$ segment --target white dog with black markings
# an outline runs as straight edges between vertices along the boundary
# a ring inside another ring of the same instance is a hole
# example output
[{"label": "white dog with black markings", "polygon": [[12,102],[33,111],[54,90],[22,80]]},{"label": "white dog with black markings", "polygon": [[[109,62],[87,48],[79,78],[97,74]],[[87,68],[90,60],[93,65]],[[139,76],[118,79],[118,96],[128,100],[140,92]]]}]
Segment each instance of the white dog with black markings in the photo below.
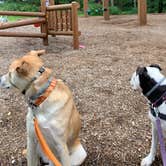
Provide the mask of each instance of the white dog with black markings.
[{"label": "white dog with black markings", "polygon": [[134,72],[130,81],[131,87],[135,90],[141,90],[144,96],[147,98],[150,105],[149,117],[152,123],[152,140],[151,144],[150,153],[142,160],[141,165],[142,166],[150,166],[153,162],[155,158],[158,142],[158,138],[156,122],[156,113],[155,109],[157,108],[159,112],[158,116],[160,117],[161,121],[162,130],[165,138],[166,136],[166,104],[165,100],[166,92],[166,80],[165,76],[161,73],[161,69],[159,65],[154,64],[147,67],[138,67],[136,71],[137,72]]},{"label": "white dog with black markings", "polygon": [[86,158],[87,154],[82,145],[79,138],[79,133],[81,126],[80,115],[76,108],[71,91],[63,82],[62,80],[56,79],[52,76],[53,71],[48,68],[43,66],[44,64],[39,56],[45,53],[44,49],[37,51],[32,51],[25,55],[13,61],[9,68],[8,72],[0,78],[0,87],[8,89],[8,88],[15,87],[24,94],[28,102],[29,106],[27,117],[27,156],[28,166],[38,166],[40,161],[38,160],[41,158],[50,166],[54,165],[42,152],[41,147],[36,135],[34,128],[34,117],[36,117],[39,123],[39,126],[44,136],[46,141],[53,153],[59,160],[62,166],[76,166],[81,165]]}]

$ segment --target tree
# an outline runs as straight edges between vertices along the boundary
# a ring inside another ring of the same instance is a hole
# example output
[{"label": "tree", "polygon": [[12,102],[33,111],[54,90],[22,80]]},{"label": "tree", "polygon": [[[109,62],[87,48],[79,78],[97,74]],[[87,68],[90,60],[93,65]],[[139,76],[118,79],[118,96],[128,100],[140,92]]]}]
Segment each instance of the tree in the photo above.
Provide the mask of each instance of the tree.
[{"label": "tree", "polygon": [[163,0],[159,0],[158,5],[158,13],[162,13],[163,11]]},{"label": "tree", "polygon": [[135,9],[137,6],[137,0],[133,0],[134,6]]},{"label": "tree", "polygon": [[111,6],[114,6],[114,0],[111,0]]}]

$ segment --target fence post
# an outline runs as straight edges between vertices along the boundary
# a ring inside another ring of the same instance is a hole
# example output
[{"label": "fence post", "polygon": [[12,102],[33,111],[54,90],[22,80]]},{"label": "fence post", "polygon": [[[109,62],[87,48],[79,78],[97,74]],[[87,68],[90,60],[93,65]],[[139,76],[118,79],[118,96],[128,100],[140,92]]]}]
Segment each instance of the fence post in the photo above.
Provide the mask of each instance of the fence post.
[{"label": "fence post", "polygon": [[110,19],[109,16],[109,0],[104,0],[103,3],[103,15],[105,20],[109,20]]},{"label": "fence post", "polygon": [[43,43],[44,45],[48,45],[48,20],[47,16],[46,7],[46,1],[48,0],[41,0],[41,12],[44,12],[46,14],[45,17],[45,21],[46,19],[45,23],[42,23],[41,26],[41,33],[46,33],[46,37],[44,38],[43,39]]},{"label": "fence post", "polygon": [[76,2],[72,2],[72,23],[73,37],[73,45],[74,49],[78,49],[79,47],[79,39],[78,24],[78,15],[77,11],[78,7],[78,3]]},{"label": "fence post", "polygon": [[87,17],[88,17],[88,0],[84,0],[83,2],[84,10],[84,16]]},{"label": "fence post", "polygon": [[146,25],[147,23],[147,7],[146,0],[138,0],[138,13],[139,23],[142,27],[142,25]]}]

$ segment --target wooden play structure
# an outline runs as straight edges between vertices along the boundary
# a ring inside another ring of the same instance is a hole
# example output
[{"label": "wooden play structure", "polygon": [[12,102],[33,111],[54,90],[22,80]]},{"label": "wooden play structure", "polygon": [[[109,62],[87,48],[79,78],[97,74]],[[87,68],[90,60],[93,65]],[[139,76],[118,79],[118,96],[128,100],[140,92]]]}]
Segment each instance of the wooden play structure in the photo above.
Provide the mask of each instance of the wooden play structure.
[{"label": "wooden play structure", "polygon": [[[137,0],[138,6],[138,15],[139,25],[146,25],[147,23],[147,5],[146,0]],[[105,20],[109,20],[110,19],[109,12],[109,0],[103,0],[103,15]],[[84,0],[84,16],[87,17],[88,15],[87,10],[88,12],[88,0]]]},{"label": "wooden play structure", "polygon": [[[77,2],[73,2],[70,4],[54,5],[54,0],[41,0],[41,11],[39,12],[27,12],[7,11],[0,11],[0,15],[3,16],[24,16],[33,17],[31,18],[30,18],[14,22],[10,22],[1,24],[0,27],[0,36],[13,37],[24,37],[41,38],[43,39],[43,43],[44,45],[48,45],[48,35],[56,36],[57,35],[63,35],[72,36],[73,38],[73,45],[74,49],[78,49],[79,47],[79,35],[81,34],[78,29],[78,18],[77,11],[79,7],[79,5]],[[5,29],[24,26],[31,25],[35,25],[33,24],[37,25],[37,23],[40,27],[40,32],[36,33],[16,32],[2,31]]]}]

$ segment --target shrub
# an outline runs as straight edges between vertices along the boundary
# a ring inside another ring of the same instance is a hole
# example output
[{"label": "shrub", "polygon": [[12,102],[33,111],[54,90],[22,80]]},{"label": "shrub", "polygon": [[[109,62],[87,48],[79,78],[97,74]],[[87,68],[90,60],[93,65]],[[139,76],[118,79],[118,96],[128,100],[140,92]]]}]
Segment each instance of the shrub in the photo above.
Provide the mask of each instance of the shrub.
[{"label": "shrub", "polygon": [[111,8],[110,6],[110,12],[112,15],[116,15],[121,14],[121,10],[117,7],[116,6],[112,6]]}]

